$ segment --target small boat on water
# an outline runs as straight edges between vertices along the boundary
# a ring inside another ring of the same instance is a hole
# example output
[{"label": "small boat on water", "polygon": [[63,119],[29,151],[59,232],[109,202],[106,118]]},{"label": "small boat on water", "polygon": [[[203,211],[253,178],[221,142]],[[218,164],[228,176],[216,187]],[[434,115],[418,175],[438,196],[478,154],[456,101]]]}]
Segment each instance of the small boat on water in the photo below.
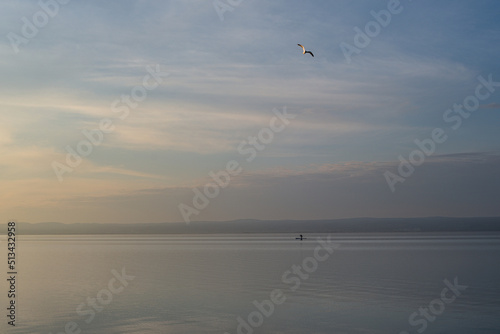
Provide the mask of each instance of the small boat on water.
[{"label": "small boat on water", "polygon": [[297,237],[294,239],[299,240],[305,240],[308,238],[304,238],[302,234],[301,233],[300,237]]}]

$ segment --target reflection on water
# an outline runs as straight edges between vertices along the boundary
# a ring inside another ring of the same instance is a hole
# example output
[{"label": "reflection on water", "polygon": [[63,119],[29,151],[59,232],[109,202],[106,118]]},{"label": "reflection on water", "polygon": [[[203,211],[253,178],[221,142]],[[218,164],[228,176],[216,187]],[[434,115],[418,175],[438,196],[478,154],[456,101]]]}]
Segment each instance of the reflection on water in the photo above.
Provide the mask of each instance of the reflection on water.
[{"label": "reflection on water", "polygon": [[[352,234],[307,236],[307,240],[295,240],[295,235],[265,235],[201,235],[38,236],[21,236],[18,242],[19,268],[18,287],[18,326],[11,333],[64,333],[65,325],[72,322],[84,333],[228,333],[246,332],[261,333],[399,333],[403,331],[414,333],[423,328],[424,317],[418,314],[409,323],[409,317],[420,308],[444,305],[444,311],[426,321],[425,333],[500,333],[500,294],[499,281],[500,235],[381,234],[361,235]],[[439,303],[446,279],[451,282],[455,279],[467,288],[451,303]],[[330,254],[325,251],[314,253],[319,245],[315,237],[330,238],[337,248]],[[116,273],[123,271],[132,278],[120,291]],[[280,303],[264,302],[273,300],[273,291],[281,291]],[[2,281],[2,291],[6,291],[6,282]],[[262,306],[259,318],[257,304]]]}]

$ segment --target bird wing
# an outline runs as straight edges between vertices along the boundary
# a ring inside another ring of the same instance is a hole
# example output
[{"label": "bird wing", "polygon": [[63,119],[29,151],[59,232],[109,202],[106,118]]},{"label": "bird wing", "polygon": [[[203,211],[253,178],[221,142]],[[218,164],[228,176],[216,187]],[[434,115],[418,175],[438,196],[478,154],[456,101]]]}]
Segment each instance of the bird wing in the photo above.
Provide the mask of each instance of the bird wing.
[{"label": "bird wing", "polygon": [[314,57],[314,54],[310,51],[306,51],[311,54],[312,57]]},{"label": "bird wing", "polygon": [[299,46],[303,49],[303,53],[305,53],[306,49],[305,51],[305,47],[300,44],[296,44]]}]

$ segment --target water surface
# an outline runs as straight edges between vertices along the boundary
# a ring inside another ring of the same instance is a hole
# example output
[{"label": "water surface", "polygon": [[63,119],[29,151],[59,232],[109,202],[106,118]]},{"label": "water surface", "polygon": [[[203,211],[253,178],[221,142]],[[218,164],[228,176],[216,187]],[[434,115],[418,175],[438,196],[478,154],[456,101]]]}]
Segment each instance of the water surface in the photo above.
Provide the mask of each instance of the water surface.
[{"label": "water surface", "polygon": [[[238,333],[260,333],[399,333],[403,331],[411,333],[500,333],[500,270],[498,264],[500,257],[500,234],[378,234],[308,235],[308,240],[295,240],[295,235],[252,234],[248,235],[147,235],[21,236],[18,240],[18,316],[16,329],[8,328],[9,333],[64,333],[65,325],[74,323],[82,333]],[[441,294],[446,285],[445,280],[467,287],[454,294],[449,288],[445,296],[454,302],[443,303]],[[335,248],[329,253],[316,239],[329,240]],[[271,301],[272,291],[281,293],[278,305]],[[128,275],[125,287],[116,277],[117,273]],[[420,308],[429,309],[428,319],[418,314]],[[2,290],[7,291],[6,281],[2,280]],[[264,307],[263,311],[258,309],[254,302]],[[4,320],[1,328],[8,327]],[[408,321],[414,312],[413,322]]]}]

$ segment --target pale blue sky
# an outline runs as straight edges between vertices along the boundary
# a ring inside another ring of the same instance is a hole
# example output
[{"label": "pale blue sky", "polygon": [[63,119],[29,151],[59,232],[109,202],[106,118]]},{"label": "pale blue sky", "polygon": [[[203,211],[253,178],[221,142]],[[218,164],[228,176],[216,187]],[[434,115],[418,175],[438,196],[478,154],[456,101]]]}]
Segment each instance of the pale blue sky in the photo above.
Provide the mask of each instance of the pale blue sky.
[{"label": "pale blue sky", "polygon": [[[475,94],[479,76],[500,83],[500,26],[498,1],[390,1],[278,1],[244,0],[220,19],[212,1],[71,1],[56,6],[48,0],[50,15],[43,13],[38,1],[14,1],[0,4],[2,40],[0,44],[0,152],[2,217],[32,222],[150,222],[183,221],[178,205],[187,204],[199,212],[190,216],[190,220],[269,219],[316,219],[349,217],[477,216],[499,215],[500,85],[455,129],[443,118],[447,110]],[[395,183],[393,193],[383,174],[388,171],[398,176],[399,155],[407,159],[416,148],[415,139],[431,138],[432,129],[443,128],[447,137],[404,182]],[[58,180],[52,162],[64,164],[68,145],[74,149],[85,137],[81,131],[97,129],[102,119],[111,119],[114,127],[81,163]],[[284,110],[296,117],[250,162],[238,150],[240,143],[269,125],[275,109]],[[209,172],[221,170],[233,159],[244,169],[201,210],[193,207],[194,188],[201,190],[210,181]],[[346,43],[355,46],[355,26],[363,30],[374,17],[369,13],[385,11],[391,3],[398,11],[384,27],[372,34],[371,40],[347,61],[340,45]],[[141,87],[150,67],[168,73],[123,120],[111,105]],[[303,55],[297,43],[302,44],[316,56]],[[39,19],[35,33],[25,25]]]}]

